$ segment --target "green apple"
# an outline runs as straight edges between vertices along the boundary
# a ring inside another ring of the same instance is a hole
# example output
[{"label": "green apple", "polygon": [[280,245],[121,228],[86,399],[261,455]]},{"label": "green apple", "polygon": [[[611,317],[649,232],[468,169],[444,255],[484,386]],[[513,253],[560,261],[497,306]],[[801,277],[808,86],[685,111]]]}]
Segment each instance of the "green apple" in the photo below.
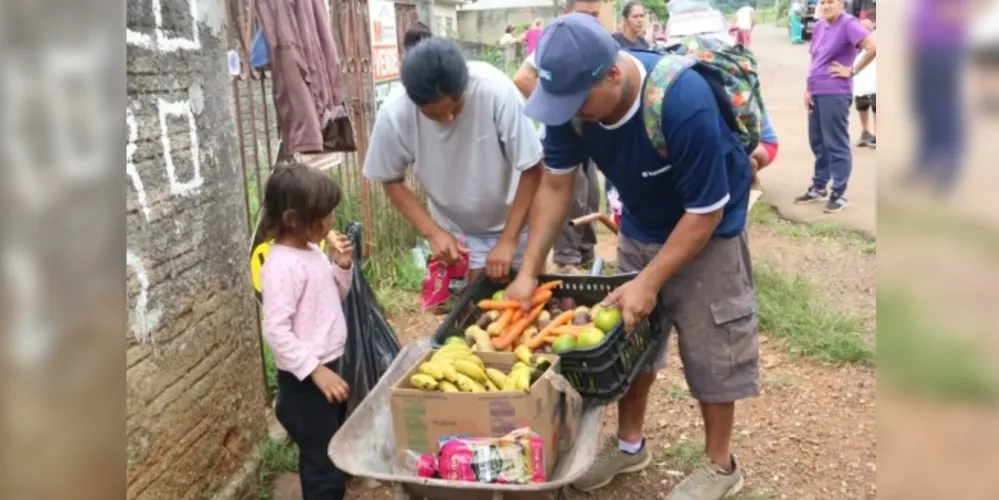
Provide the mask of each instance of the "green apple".
[{"label": "green apple", "polygon": [[576,338],[576,344],[579,349],[594,347],[602,343],[605,337],[605,333],[601,330],[595,327],[587,327],[580,331]]},{"label": "green apple", "polygon": [[620,310],[615,307],[605,307],[607,308],[602,308],[594,314],[594,326],[605,333],[609,333],[621,321],[622,317]]},{"label": "green apple", "polygon": [[499,290],[493,294],[491,298],[495,301],[499,301],[504,299],[504,290]]},{"label": "green apple", "polygon": [[577,345],[576,339],[570,335],[561,335],[552,345],[552,349],[555,353],[559,353],[569,351],[576,349]]}]

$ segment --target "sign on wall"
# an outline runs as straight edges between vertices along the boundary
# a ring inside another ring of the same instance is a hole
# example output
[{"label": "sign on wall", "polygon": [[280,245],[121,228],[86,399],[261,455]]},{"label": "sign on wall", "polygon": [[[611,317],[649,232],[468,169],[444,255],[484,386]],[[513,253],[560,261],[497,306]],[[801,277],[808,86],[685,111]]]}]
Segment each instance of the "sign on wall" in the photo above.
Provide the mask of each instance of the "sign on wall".
[{"label": "sign on wall", "polygon": [[370,0],[369,5],[369,15],[371,27],[372,67],[373,78],[375,83],[397,79],[399,75],[399,51],[396,28],[396,15],[394,3],[390,1],[380,0]]}]

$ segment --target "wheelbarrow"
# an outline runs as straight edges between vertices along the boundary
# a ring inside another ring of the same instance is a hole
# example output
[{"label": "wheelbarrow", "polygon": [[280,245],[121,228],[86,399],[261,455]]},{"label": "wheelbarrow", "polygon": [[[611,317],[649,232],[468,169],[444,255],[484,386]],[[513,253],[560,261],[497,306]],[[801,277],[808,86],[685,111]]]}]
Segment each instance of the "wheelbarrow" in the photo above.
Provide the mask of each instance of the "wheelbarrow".
[{"label": "wheelbarrow", "polygon": [[[390,406],[390,388],[407,373],[412,366],[434,347],[428,340],[406,344],[372,391],[347,419],[330,442],[328,452],[331,459],[340,470],[352,476],[372,479],[391,485],[395,500],[517,500],[567,499],[570,485],[584,474],[593,463],[599,450],[604,407],[584,405],[577,421],[575,436],[566,440],[567,446],[560,446],[559,459],[551,476],[546,483],[522,485],[503,485],[433,479],[419,477],[399,465]],[[598,258],[591,270],[592,275],[599,275],[604,262]]]},{"label": "wheelbarrow", "polygon": [[372,479],[392,486],[395,500],[521,500],[566,499],[568,486],[580,477],[592,464],[599,450],[601,425],[603,420],[603,407],[584,407],[568,449],[562,451],[553,473],[547,482],[539,484],[517,485],[503,485],[421,478],[399,465],[391,414],[389,390],[420,359],[433,348],[429,341],[419,341],[406,345],[368,396],[348,418],[330,442],[328,450],[330,458],[339,469],[352,476]]}]

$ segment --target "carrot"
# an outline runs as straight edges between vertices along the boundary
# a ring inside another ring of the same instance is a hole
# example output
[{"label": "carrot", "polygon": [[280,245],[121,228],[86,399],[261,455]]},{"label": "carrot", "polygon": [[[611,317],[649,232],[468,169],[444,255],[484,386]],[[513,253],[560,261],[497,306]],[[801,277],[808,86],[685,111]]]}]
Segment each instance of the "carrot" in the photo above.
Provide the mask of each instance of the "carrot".
[{"label": "carrot", "polygon": [[545,290],[549,291],[553,290],[558,287],[563,283],[562,280],[555,280],[540,284],[535,291],[535,295],[541,291]]},{"label": "carrot", "polygon": [[536,349],[538,347],[544,342],[545,337],[554,332],[556,328],[558,328],[570,322],[576,313],[573,310],[563,312],[557,316],[533,339],[529,345],[532,349]]},{"label": "carrot", "polygon": [[[477,304],[480,309],[489,310],[497,310],[520,309],[521,307],[520,302],[513,300],[490,300],[482,300]],[[540,292],[536,292],[532,299],[532,307],[547,303],[552,297],[552,292],[544,290]]]},{"label": "carrot", "polygon": [[516,309],[515,309],[512,317],[510,321],[511,324],[515,323],[519,320],[520,320],[523,315],[523,313],[522,309],[518,308]]},{"label": "carrot", "polygon": [[518,338],[525,329],[536,321],[544,307],[544,303],[534,306],[530,313],[508,328],[500,335],[493,339],[493,344],[496,349],[501,350],[510,347],[514,341]]},{"label": "carrot", "polygon": [[506,309],[501,315],[499,319],[491,324],[487,328],[487,332],[493,335],[498,335],[509,325],[513,317],[515,309]]},{"label": "carrot", "polygon": [[520,302],[513,300],[492,300],[486,299],[478,302],[478,308],[486,310],[503,310],[520,308]]},{"label": "carrot", "polygon": [[554,330],[554,334],[555,333],[560,336],[563,335],[567,335],[578,336],[581,331],[586,328],[593,326],[593,323],[589,323],[585,325],[568,325],[562,326]]}]

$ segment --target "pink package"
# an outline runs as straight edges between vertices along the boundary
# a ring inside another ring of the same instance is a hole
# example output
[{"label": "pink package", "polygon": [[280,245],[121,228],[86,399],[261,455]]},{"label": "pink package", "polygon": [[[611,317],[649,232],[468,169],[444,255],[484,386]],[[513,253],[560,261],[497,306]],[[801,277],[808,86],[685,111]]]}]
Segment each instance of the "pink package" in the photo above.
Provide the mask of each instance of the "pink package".
[{"label": "pink package", "polygon": [[542,483],[546,481],[543,456],[543,443],[540,437],[527,428],[522,428],[514,431],[500,439],[487,438],[457,439],[449,441],[442,446],[438,463],[440,479],[496,484],[517,484]]},{"label": "pink package", "polygon": [[419,456],[415,468],[417,477],[430,478],[434,478],[437,474],[437,460],[435,456],[431,454],[423,454]]},{"label": "pink package", "polygon": [[423,309],[428,309],[446,303],[451,296],[452,281],[464,280],[468,270],[468,254],[462,254],[458,262],[448,266],[432,257],[427,262],[427,275],[423,282],[421,297]]}]

